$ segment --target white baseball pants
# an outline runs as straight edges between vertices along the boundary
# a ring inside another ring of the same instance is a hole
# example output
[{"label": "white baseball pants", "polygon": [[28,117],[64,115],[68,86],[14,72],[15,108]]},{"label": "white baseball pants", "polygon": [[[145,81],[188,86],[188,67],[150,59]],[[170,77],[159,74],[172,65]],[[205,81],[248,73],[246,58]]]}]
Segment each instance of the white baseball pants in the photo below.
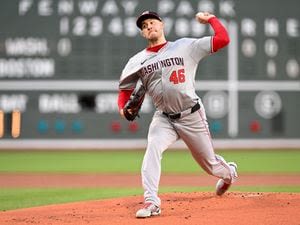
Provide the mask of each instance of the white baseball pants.
[{"label": "white baseball pants", "polygon": [[225,161],[222,157],[215,154],[211,139],[204,108],[201,103],[201,108],[197,111],[182,118],[175,120],[171,120],[160,112],[155,112],[154,116],[149,128],[147,148],[144,157],[141,172],[144,191],[144,196],[145,202],[152,202],[160,207],[161,202],[158,196],[159,183],[161,174],[161,161],[163,153],[170,145],[180,138],[183,140],[190,150],[197,163],[209,174],[223,179],[228,183],[232,182],[233,175],[229,165]]}]

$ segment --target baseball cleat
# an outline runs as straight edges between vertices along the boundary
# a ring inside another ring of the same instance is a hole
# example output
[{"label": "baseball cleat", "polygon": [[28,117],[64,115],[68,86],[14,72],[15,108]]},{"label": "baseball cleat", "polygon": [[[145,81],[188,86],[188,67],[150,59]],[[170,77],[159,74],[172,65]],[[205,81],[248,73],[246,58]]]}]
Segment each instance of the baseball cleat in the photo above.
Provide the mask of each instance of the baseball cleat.
[{"label": "baseball cleat", "polygon": [[238,177],[237,172],[237,167],[236,163],[232,162],[230,162],[228,163],[231,168],[232,168],[232,179],[231,183],[226,183],[223,179],[219,179],[216,185],[216,194],[219,196],[223,195],[230,187],[231,185],[236,179]]},{"label": "baseball cleat", "polygon": [[143,207],[144,208],[139,209],[136,214],[136,217],[139,218],[147,218],[147,217],[160,215],[161,211],[160,207],[150,202],[146,202]]}]

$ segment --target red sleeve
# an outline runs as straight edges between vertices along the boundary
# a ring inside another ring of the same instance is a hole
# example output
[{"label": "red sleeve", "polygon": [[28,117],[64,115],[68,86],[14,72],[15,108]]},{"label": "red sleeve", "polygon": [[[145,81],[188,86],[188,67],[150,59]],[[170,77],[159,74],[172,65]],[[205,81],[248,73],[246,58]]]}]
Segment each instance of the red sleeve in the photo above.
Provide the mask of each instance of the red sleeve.
[{"label": "red sleeve", "polygon": [[129,100],[130,96],[134,89],[130,90],[121,90],[119,91],[118,100],[118,104],[119,110],[123,109],[127,101]]},{"label": "red sleeve", "polygon": [[216,52],[220,49],[228,45],[230,41],[226,28],[222,25],[218,18],[214,17],[213,17],[208,20],[208,21],[212,27],[215,33],[214,37],[213,35],[212,46],[212,52]]}]

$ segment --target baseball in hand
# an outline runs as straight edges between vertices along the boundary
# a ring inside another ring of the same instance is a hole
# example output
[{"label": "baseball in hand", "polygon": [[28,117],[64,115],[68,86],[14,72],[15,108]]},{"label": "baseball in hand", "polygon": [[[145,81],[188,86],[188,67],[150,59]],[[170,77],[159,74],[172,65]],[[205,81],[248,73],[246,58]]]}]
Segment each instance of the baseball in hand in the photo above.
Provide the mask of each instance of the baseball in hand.
[{"label": "baseball in hand", "polygon": [[196,15],[196,17],[200,17],[198,18],[204,17],[204,13],[202,12],[198,12]]},{"label": "baseball in hand", "polygon": [[208,22],[208,20],[213,17],[215,16],[207,12],[198,12],[195,17],[196,17],[197,21],[203,24],[209,23]]}]

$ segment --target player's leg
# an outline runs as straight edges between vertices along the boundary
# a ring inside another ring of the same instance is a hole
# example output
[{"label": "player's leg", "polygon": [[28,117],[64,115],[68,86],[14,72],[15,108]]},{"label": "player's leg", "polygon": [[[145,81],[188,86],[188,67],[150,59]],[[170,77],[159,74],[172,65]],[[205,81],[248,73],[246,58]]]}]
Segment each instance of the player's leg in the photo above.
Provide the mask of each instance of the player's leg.
[{"label": "player's leg", "polygon": [[[158,112],[156,112],[150,125],[148,135],[148,139],[147,148],[144,157],[141,172],[142,176],[142,180],[144,191],[145,207],[148,207],[148,202],[152,203],[156,206],[160,206],[161,204],[160,198],[158,196],[158,192],[159,184],[161,173],[161,161],[163,152],[173,143],[179,138],[173,127],[169,122],[165,116]],[[149,215],[149,211],[145,210],[138,210],[136,217],[149,217],[144,215]],[[154,207],[150,206],[155,210],[157,210]]]},{"label": "player's leg", "polygon": [[201,167],[208,173],[212,175],[220,178],[227,184],[231,184],[237,178],[236,169],[232,165],[228,163],[220,156],[215,154],[206,118],[205,112],[203,108],[198,111],[181,119],[179,123],[174,124],[179,135],[189,148],[194,158]]}]

